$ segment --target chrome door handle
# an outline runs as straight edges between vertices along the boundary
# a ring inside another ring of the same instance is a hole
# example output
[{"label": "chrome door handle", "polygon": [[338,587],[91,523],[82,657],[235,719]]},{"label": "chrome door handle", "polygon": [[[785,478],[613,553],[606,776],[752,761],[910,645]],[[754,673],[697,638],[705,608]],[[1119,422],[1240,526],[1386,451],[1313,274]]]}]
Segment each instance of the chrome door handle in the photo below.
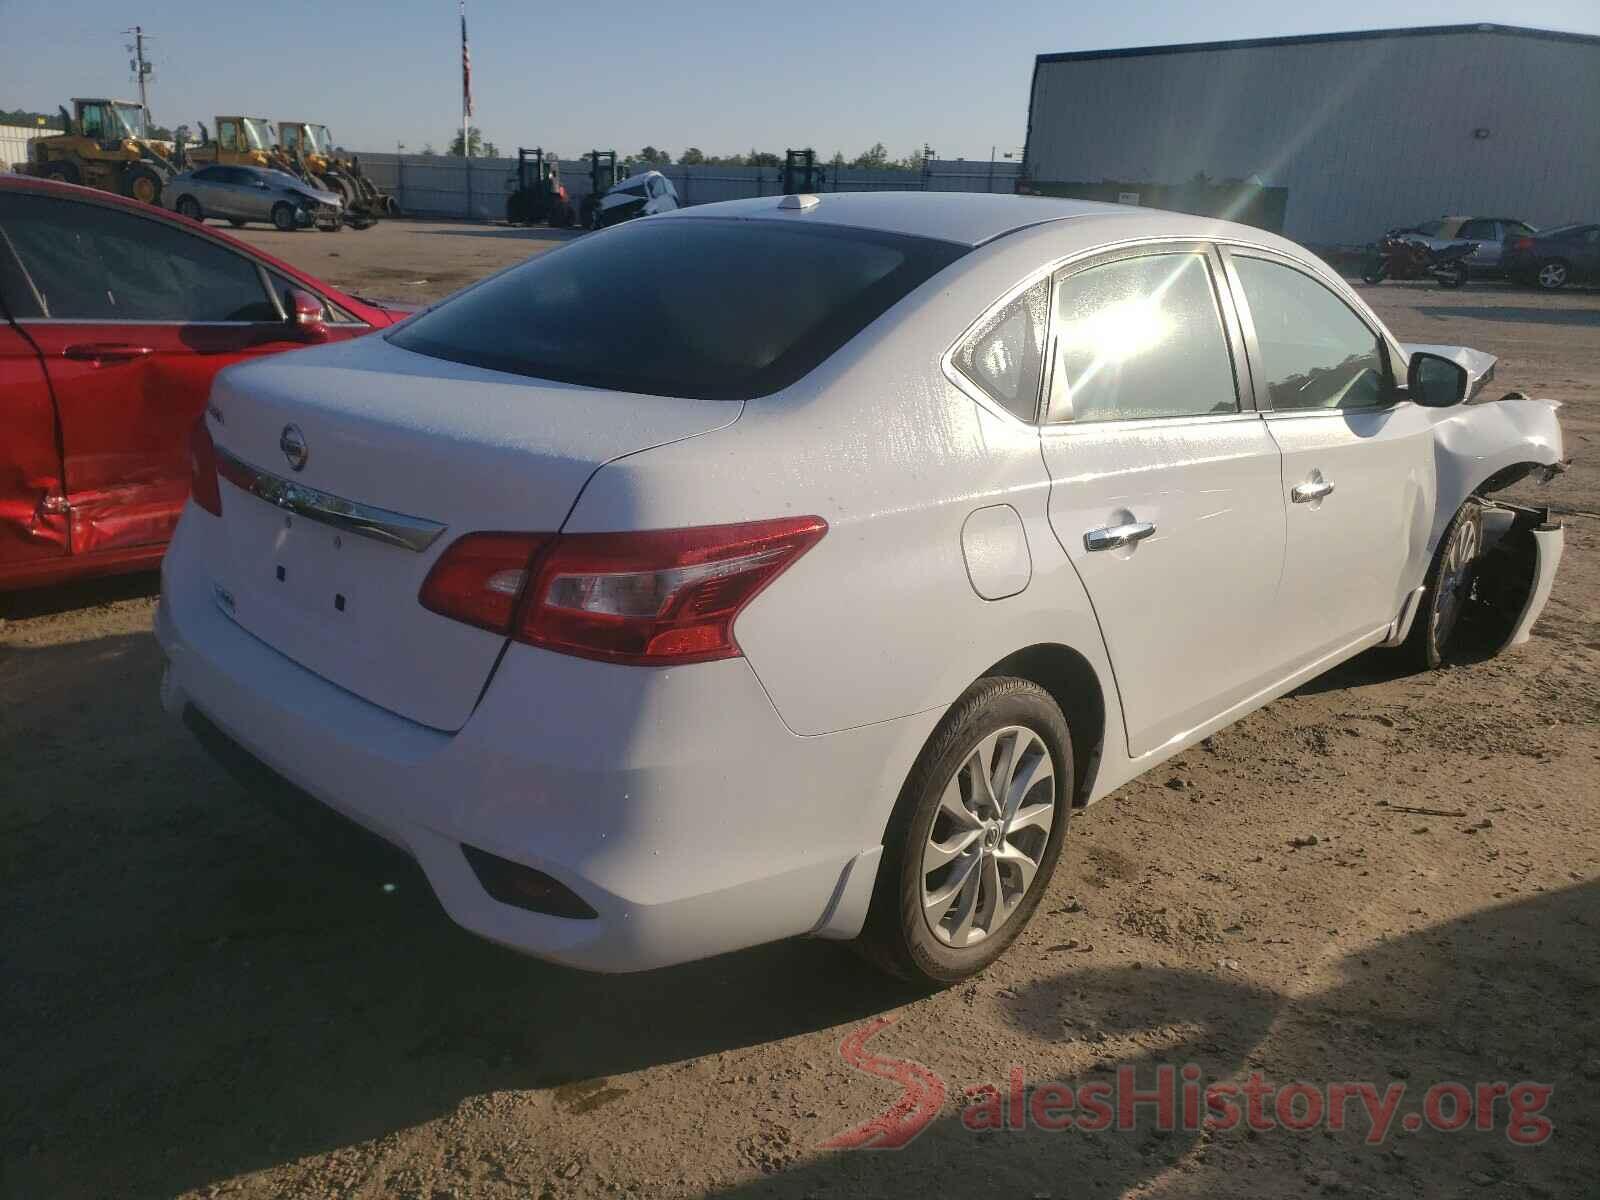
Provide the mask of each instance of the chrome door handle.
[{"label": "chrome door handle", "polygon": [[1305,503],[1321,499],[1333,493],[1335,486],[1333,482],[1319,479],[1297,485],[1291,491],[1292,502],[1299,503]]},{"label": "chrome door handle", "polygon": [[130,361],[148,356],[153,353],[152,348],[122,343],[79,343],[67,346],[62,353],[63,357],[75,361],[83,361],[98,364]]},{"label": "chrome door handle", "polygon": [[1156,531],[1156,526],[1150,522],[1134,522],[1116,526],[1106,527],[1089,531],[1084,534],[1084,544],[1087,551],[1101,551],[1135,544],[1153,535]]}]

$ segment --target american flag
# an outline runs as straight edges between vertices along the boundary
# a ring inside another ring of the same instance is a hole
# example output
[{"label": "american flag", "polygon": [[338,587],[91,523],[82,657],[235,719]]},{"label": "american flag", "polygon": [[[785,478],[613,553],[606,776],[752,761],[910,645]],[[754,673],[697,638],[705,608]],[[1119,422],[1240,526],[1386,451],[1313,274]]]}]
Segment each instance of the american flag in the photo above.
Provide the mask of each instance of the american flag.
[{"label": "american flag", "polygon": [[473,108],[471,84],[471,75],[470,52],[468,42],[467,28],[463,3],[461,7],[461,35],[462,57],[463,91],[463,107],[465,116],[469,117],[473,116]]}]

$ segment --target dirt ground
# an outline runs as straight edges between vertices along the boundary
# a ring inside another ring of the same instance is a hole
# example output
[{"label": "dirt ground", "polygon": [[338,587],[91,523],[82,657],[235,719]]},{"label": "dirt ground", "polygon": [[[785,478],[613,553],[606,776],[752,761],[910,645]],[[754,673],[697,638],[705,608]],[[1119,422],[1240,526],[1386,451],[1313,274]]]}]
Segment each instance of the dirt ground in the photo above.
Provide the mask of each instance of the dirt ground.
[{"label": "dirt ground", "polygon": [[[0,598],[0,1080],[0,1194],[22,1197],[161,1196],[318,1197],[903,1196],[976,1192],[1025,1197],[1195,1196],[1578,1197],[1600,1195],[1600,594],[1600,294],[1386,284],[1365,293],[1404,339],[1473,345],[1502,355],[1497,385],[1564,400],[1571,473],[1536,494],[1567,521],[1567,559],[1533,643],[1503,657],[1413,676],[1376,651],[1272,705],[1075,818],[1061,867],[1031,929],[977,982],[928,996],[885,983],[836,945],[798,940],[641,977],[590,977],[518,957],[459,932],[404,871],[381,878],[331,859],[252,803],[158,708],[153,576]],[[1199,1064],[1204,1080],[1404,1083],[1407,1114],[1435,1082],[1549,1084],[1547,1142],[1515,1145],[1500,1107],[1494,1130],[1396,1131],[1375,1147],[1355,1112],[1343,1131],[1175,1132],[972,1132],[962,1119],[965,1090],[1023,1071],[1027,1083],[1109,1081],[1129,1065],[1146,1088],[1159,1064]],[[380,296],[427,299],[567,236],[490,227],[392,224],[364,233],[246,235],[339,284]],[[883,1017],[869,1050],[926,1065],[948,1088],[928,1131],[899,1151],[822,1148],[901,1097],[892,1064],[849,1065],[840,1041]]]}]

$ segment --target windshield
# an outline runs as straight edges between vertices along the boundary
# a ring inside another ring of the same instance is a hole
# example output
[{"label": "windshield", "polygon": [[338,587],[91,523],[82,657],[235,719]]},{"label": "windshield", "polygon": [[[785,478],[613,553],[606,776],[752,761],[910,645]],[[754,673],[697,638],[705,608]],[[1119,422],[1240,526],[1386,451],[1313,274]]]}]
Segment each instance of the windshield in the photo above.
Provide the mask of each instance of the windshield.
[{"label": "windshield", "polygon": [[308,136],[311,141],[314,152],[324,156],[331,155],[333,150],[333,142],[330,131],[326,125],[313,125],[308,127]]},{"label": "windshield", "polygon": [[142,139],[146,137],[143,108],[135,104],[115,104],[111,106],[122,128],[123,136]]},{"label": "windshield", "polygon": [[263,119],[255,118],[242,118],[248,149],[263,150],[269,149],[276,143],[276,132],[271,122]]},{"label": "windshield", "polygon": [[391,336],[394,345],[436,358],[549,380],[636,393],[710,399],[745,400],[780,390],[815,368],[905,295],[966,252],[967,247],[937,240],[827,225],[798,227],[775,221],[684,218],[640,222],[583,238],[492,278],[415,319]]}]

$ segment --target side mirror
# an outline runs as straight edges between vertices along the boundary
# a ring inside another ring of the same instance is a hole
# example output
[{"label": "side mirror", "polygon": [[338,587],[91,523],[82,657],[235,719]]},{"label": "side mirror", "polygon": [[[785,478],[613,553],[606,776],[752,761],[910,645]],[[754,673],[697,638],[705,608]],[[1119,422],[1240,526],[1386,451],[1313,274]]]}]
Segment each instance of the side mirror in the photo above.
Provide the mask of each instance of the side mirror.
[{"label": "side mirror", "polygon": [[309,343],[319,343],[328,340],[329,331],[323,319],[324,307],[322,300],[314,294],[299,288],[290,288],[286,295],[288,311],[287,323],[297,339]]},{"label": "side mirror", "polygon": [[1466,400],[1469,384],[1469,374],[1466,368],[1451,360],[1438,355],[1420,351],[1412,354],[1408,364],[1407,390],[1409,398],[1419,405],[1430,407],[1451,407]]}]

